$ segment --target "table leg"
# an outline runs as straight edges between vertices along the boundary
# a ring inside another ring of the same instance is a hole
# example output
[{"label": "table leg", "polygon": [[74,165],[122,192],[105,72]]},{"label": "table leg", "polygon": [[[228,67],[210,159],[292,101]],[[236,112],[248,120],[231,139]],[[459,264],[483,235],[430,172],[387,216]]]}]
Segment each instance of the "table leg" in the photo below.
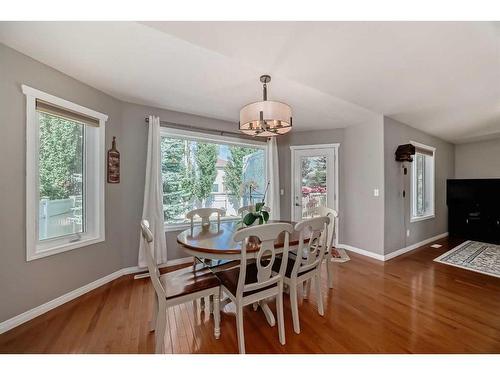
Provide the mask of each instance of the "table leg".
[{"label": "table leg", "polygon": [[271,327],[275,326],[275,319],[273,314],[267,303],[263,300],[261,301],[259,301],[259,305],[261,308],[265,316],[268,323]]}]

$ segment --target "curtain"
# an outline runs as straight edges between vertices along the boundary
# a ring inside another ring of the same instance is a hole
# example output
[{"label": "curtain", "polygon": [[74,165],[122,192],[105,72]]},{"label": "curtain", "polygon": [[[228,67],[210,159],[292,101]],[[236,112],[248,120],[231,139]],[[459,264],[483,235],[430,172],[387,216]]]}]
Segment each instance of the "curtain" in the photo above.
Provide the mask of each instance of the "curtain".
[{"label": "curtain", "polygon": [[[142,219],[148,219],[154,238],[154,257],[157,264],[162,264],[167,262],[167,254],[166,241],[164,229],[163,202],[163,188],[161,170],[161,148],[160,121],[159,117],[153,116],[149,116],[148,142],[144,194]],[[141,241],[139,250],[138,263],[139,267],[143,267],[147,266],[145,255],[144,251],[147,251],[147,246]]]},{"label": "curtain", "polygon": [[276,137],[269,137],[267,144],[268,144],[267,151],[267,162],[268,166],[267,168],[269,184],[267,201],[270,209],[270,218],[274,220],[280,219],[280,197],[279,174],[279,164]]}]

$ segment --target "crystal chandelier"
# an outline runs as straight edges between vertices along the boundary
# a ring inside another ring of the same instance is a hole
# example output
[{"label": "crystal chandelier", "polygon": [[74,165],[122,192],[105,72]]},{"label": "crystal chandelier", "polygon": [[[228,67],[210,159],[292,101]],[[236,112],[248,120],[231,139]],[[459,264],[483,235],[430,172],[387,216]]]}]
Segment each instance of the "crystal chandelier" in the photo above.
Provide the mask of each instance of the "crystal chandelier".
[{"label": "crystal chandelier", "polygon": [[292,127],[292,111],[289,105],[280,102],[267,100],[267,85],[271,80],[270,75],[261,75],[260,80],[263,84],[263,101],[260,101],[248,104],[240,110],[240,115],[239,130],[247,135],[265,137],[269,137],[287,133]]}]

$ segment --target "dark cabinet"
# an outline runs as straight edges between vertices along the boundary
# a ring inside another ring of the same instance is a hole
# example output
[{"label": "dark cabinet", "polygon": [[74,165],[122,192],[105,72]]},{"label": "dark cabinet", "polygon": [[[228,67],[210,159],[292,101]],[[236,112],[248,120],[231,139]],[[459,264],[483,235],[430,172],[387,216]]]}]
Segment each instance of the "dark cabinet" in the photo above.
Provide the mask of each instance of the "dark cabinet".
[{"label": "dark cabinet", "polygon": [[447,181],[448,228],[449,236],[492,243],[500,243],[500,179],[456,179]]}]

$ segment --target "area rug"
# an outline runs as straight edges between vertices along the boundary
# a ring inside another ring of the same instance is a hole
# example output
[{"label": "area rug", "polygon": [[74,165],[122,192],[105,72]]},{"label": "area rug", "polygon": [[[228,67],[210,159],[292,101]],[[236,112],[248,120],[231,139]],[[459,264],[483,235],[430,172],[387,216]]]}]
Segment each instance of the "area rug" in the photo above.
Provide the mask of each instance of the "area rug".
[{"label": "area rug", "polygon": [[332,248],[332,261],[341,263],[346,262],[350,260],[350,257],[349,257],[344,249]]},{"label": "area rug", "polygon": [[500,278],[500,245],[497,245],[473,241],[467,241],[438,257],[434,261],[473,271]]}]

